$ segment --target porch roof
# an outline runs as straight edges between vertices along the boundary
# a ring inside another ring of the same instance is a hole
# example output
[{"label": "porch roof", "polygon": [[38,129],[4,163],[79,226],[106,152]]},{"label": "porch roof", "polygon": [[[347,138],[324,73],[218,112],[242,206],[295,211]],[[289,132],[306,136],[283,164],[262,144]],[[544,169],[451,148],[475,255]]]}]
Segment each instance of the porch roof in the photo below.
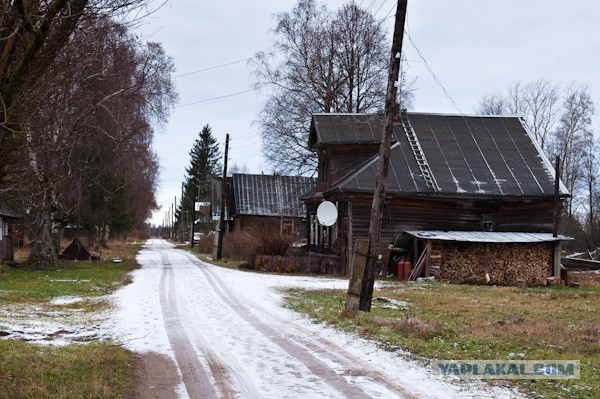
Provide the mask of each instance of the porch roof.
[{"label": "porch roof", "polygon": [[554,237],[552,233],[509,232],[495,232],[473,231],[451,231],[429,230],[415,230],[404,232],[416,238],[431,240],[466,242],[489,243],[534,243],[573,240],[572,237],[561,235]]},{"label": "porch roof", "polygon": [[15,219],[19,219],[20,215],[14,211],[4,204],[0,202],[0,217],[3,217]]}]

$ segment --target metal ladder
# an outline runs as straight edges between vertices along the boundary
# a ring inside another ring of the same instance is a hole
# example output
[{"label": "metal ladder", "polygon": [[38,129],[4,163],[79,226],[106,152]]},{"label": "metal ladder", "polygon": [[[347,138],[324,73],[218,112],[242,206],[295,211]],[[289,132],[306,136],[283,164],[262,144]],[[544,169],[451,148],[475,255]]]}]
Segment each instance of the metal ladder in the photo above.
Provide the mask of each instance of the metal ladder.
[{"label": "metal ladder", "polygon": [[404,113],[401,117],[401,123],[409,143],[422,175],[428,188],[436,192],[441,191],[435,179],[415,133],[410,122]]}]

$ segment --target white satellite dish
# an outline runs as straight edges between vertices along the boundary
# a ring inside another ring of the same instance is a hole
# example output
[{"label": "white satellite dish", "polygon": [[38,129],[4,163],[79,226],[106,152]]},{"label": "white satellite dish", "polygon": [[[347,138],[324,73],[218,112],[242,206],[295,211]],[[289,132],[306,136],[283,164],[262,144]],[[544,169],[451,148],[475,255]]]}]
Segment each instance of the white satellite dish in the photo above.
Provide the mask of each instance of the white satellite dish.
[{"label": "white satellite dish", "polygon": [[337,220],[338,216],[338,211],[336,207],[332,202],[328,201],[324,201],[318,206],[317,211],[317,216],[318,222],[322,225],[327,226],[331,226],[335,224]]}]

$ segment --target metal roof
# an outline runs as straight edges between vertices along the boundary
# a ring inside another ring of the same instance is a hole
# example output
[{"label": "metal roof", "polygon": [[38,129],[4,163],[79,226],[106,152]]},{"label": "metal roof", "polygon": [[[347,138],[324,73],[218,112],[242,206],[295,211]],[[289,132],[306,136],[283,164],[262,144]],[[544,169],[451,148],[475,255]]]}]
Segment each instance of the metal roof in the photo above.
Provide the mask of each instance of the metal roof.
[{"label": "metal roof", "polygon": [[14,211],[4,204],[0,202],[0,216],[3,216],[8,218],[19,219],[20,215]]},{"label": "metal roof", "polygon": [[[520,118],[512,116],[475,116],[411,113],[406,113],[406,117],[420,146],[420,150],[436,183],[437,193],[453,195],[550,196],[554,194],[554,171],[549,161],[522,123]],[[391,150],[386,193],[416,193],[433,192],[425,181],[411,142],[402,124],[394,123],[396,141]],[[330,187],[327,191],[360,192],[372,192],[377,173],[378,155]],[[368,116],[353,114],[342,117],[334,114],[330,118],[335,126],[338,118],[344,121],[344,126],[352,125],[352,119],[359,125],[364,125],[366,120],[371,121],[379,118],[379,113]],[[320,118],[312,119],[319,138],[340,137],[340,132],[321,131],[330,125],[314,122]],[[561,194],[567,194],[566,188],[561,183]]]},{"label": "metal roof", "polygon": [[302,195],[315,187],[315,179],[301,176],[259,175],[241,174],[232,174],[236,214],[263,216],[275,216],[306,217],[305,204],[299,199]]},{"label": "metal roof", "polygon": [[311,124],[309,142],[309,148],[315,145],[348,144],[379,144],[383,127],[383,114],[359,114],[323,113],[321,114],[313,114]]},{"label": "metal roof", "polygon": [[428,230],[420,230],[416,231],[406,231],[405,233],[420,239],[465,242],[490,243],[533,243],[571,240],[574,238],[561,235],[554,237],[552,233],[539,233],[517,232],[494,232],[472,231],[450,231]]}]

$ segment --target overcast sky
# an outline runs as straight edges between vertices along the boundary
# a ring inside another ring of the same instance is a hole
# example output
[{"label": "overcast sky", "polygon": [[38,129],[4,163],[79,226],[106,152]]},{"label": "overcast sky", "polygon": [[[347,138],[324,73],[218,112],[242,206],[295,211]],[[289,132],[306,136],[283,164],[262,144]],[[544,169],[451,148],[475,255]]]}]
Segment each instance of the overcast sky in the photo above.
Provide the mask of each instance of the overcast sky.
[{"label": "overcast sky", "polygon": [[[414,111],[424,112],[473,114],[474,108],[482,96],[505,91],[518,80],[524,83],[543,78],[565,86],[573,83],[588,84],[599,116],[600,107],[600,2],[585,0],[560,1],[556,0],[409,0],[403,49],[408,60],[408,79],[416,79]],[[226,1],[172,0],[143,22],[138,32],[144,39],[161,43],[176,65],[176,86],[180,99],[167,125],[157,130],[154,147],[160,159],[160,183],[157,200],[161,208],[152,219],[152,223],[160,224],[175,198],[180,199],[182,182],[190,162],[189,151],[203,126],[208,124],[224,149],[225,134],[231,137],[229,165],[246,166],[251,173],[268,173],[270,169],[261,155],[261,135],[255,122],[269,92],[253,92],[254,75],[246,60],[258,52],[271,50],[274,37],[271,31],[275,24],[274,14],[292,10],[297,0]],[[392,0],[355,0],[381,19],[388,17],[385,22],[391,39],[396,2]],[[333,0],[325,2],[331,11],[348,1]],[[600,132],[600,119],[596,116],[593,122],[595,132]]]}]

